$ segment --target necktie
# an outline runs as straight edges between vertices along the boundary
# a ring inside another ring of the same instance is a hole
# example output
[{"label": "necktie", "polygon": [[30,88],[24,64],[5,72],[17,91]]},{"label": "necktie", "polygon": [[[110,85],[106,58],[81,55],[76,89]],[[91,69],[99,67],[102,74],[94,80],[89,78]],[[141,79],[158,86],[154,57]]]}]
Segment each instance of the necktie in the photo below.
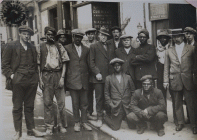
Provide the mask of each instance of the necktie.
[{"label": "necktie", "polygon": [[106,51],[107,51],[107,44],[105,43],[103,43],[103,46]]}]

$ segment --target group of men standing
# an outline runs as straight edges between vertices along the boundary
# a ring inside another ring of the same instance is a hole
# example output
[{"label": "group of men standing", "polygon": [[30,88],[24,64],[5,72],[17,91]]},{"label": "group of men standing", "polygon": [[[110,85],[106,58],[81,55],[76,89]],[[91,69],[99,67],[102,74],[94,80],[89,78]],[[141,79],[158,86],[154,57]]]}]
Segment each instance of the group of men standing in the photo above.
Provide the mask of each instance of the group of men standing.
[{"label": "group of men standing", "polygon": [[[104,26],[98,32],[98,42],[96,37],[97,29],[90,28],[84,32],[79,29],[72,29],[73,44],[66,43],[68,40],[67,35],[62,29],[57,32],[53,27],[45,27],[44,31],[45,33],[46,41],[40,44],[36,49],[33,45],[29,43],[30,38],[33,33],[32,29],[26,26],[21,26],[19,29],[20,40],[9,43],[4,51],[2,61],[2,71],[6,78],[12,80],[13,102],[13,112],[14,124],[16,133],[14,138],[19,139],[22,134],[22,118],[23,102],[28,135],[41,136],[45,135],[35,129],[33,116],[34,102],[38,83],[43,92],[44,108],[44,119],[46,127],[46,134],[53,134],[54,121],[53,110],[53,98],[56,97],[61,121],[59,123],[61,133],[66,133],[67,121],[65,110],[65,89],[70,91],[72,101],[73,113],[75,123],[74,127],[74,131],[79,132],[83,128],[91,132],[92,128],[87,123],[88,119],[97,121],[96,126],[101,128],[103,121],[114,130],[119,130],[122,120],[126,118],[129,128],[137,128],[137,133],[142,134],[145,130],[147,126],[146,121],[151,121],[151,128],[156,130],[159,136],[165,135],[163,124],[168,120],[166,108],[166,91],[169,87],[172,98],[174,121],[176,125],[176,131],[181,131],[184,125],[183,102],[183,95],[185,98],[188,110],[188,115],[192,128],[193,133],[197,135],[197,103],[196,90],[194,86],[197,75],[197,50],[194,38],[196,30],[190,27],[186,27],[183,32],[172,33],[172,46],[169,41],[171,39],[168,30],[162,30],[158,33],[157,37],[159,44],[157,48],[153,45],[147,43],[149,36],[149,32],[145,29],[140,30],[137,37],[141,45],[137,48],[132,47],[132,35],[121,35],[121,30],[118,26],[111,29],[113,38],[108,41],[109,33]],[[95,92],[97,117],[93,116],[93,94]],[[88,39],[87,43],[82,40],[85,34]]]}]

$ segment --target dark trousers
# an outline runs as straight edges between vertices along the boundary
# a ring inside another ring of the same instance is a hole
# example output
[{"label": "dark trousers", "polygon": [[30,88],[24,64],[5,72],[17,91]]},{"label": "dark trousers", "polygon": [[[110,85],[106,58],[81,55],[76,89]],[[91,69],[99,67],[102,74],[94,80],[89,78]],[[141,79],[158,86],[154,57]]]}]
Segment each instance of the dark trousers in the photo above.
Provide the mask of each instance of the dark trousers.
[{"label": "dark trousers", "polygon": [[46,125],[48,129],[52,129],[54,125],[54,120],[53,99],[55,95],[57,101],[58,109],[60,116],[61,122],[59,125],[61,124],[63,127],[67,127],[67,119],[65,109],[65,93],[64,88],[59,88],[58,86],[61,76],[61,71],[59,72],[43,72],[42,74],[42,78],[44,85],[43,95],[44,105],[44,115],[45,125]]},{"label": "dark trousers", "polygon": [[88,109],[87,110],[90,115],[92,115],[93,111],[93,103],[94,97],[93,99],[94,89],[94,84],[93,83],[89,83],[88,97]]},{"label": "dark trousers", "polygon": [[24,106],[24,112],[25,116],[26,126],[28,130],[31,130],[35,128],[34,119],[34,102],[36,94],[38,83],[38,77],[37,73],[36,73],[32,75],[24,75],[20,73],[16,72],[12,81],[13,85],[13,96],[12,94],[13,109],[12,114],[13,112],[13,116],[15,131],[22,131],[22,118],[23,104]]},{"label": "dark trousers", "polygon": [[183,124],[185,123],[184,119],[183,104],[183,96],[184,94],[185,98],[188,109],[191,125],[193,127],[197,127],[196,121],[195,118],[196,111],[195,109],[194,102],[197,102],[193,100],[195,99],[195,93],[192,91],[188,91],[184,86],[183,90],[179,91],[175,91],[171,90],[172,94],[173,94],[174,102],[174,106],[176,117],[177,120],[174,121],[178,123],[179,124]]},{"label": "dark trousers", "polygon": [[87,97],[88,91],[83,89],[79,90],[74,90],[70,89],[70,94],[72,99],[73,113],[75,123],[81,122],[80,121],[80,119],[79,108],[81,112],[81,121],[82,123],[86,123],[87,121],[87,113],[88,103],[88,99]]},{"label": "dark trousers", "polygon": [[153,116],[149,119],[142,117],[140,117],[133,112],[132,112],[127,115],[127,119],[128,123],[134,124],[140,127],[146,127],[146,121],[148,121],[154,124],[155,124],[155,125],[157,128],[159,130],[163,128],[163,124],[168,120],[167,115],[163,112],[159,112]]},{"label": "dark trousers", "polygon": [[166,102],[166,96],[167,92],[165,88],[163,86],[163,78],[164,68],[164,64],[163,64],[159,62],[157,64],[157,77],[158,75],[157,84],[157,88],[161,90],[163,94],[165,100]]}]

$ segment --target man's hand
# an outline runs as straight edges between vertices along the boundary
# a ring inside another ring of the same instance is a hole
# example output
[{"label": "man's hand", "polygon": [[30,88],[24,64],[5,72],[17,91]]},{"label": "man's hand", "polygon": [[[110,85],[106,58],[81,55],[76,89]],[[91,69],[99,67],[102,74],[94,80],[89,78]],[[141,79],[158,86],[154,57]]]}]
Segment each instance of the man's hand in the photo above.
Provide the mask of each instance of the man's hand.
[{"label": "man's hand", "polygon": [[148,119],[150,119],[151,116],[148,114],[148,110],[146,109],[144,110],[143,111],[143,116]]},{"label": "man's hand", "polygon": [[42,80],[40,78],[39,82],[39,86],[41,90],[44,90],[44,84]]},{"label": "man's hand", "polygon": [[166,90],[169,86],[169,83],[163,83],[164,90],[165,88]]},{"label": "man's hand", "polygon": [[11,74],[10,78],[13,79],[14,75],[15,74]]},{"label": "man's hand", "polygon": [[62,88],[64,85],[64,79],[65,78],[61,77],[59,82],[59,86],[57,87]]},{"label": "man's hand", "polygon": [[96,76],[97,81],[98,80],[102,80],[102,76],[99,72]]}]

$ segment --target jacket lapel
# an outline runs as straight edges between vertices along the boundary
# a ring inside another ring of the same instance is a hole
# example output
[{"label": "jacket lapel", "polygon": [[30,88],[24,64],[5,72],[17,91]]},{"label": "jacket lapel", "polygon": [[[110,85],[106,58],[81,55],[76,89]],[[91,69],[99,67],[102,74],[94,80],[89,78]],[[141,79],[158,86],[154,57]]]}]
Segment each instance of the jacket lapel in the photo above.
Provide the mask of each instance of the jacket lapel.
[{"label": "jacket lapel", "polygon": [[180,63],[177,53],[175,49],[175,46],[172,47],[172,52],[176,57],[177,61]]},{"label": "jacket lapel", "polygon": [[121,48],[121,52],[125,54],[126,55],[128,55],[123,47]]},{"label": "jacket lapel", "polygon": [[[99,49],[103,54],[107,59],[108,57],[107,56],[107,52],[106,51],[102,45],[100,41],[98,44],[97,44]],[[108,47],[108,49],[109,49],[109,48]]]},{"label": "jacket lapel", "polygon": [[120,91],[118,85],[119,84],[117,79],[114,73],[112,76],[112,80],[115,88],[116,88],[119,93],[120,93]]},{"label": "jacket lapel", "polygon": [[183,57],[189,50],[188,49],[188,45],[185,45],[183,49],[181,57]]},{"label": "jacket lapel", "polygon": [[72,52],[79,58],[77,51],[74,45],[74,42],[72,45]]},{"label": "jacket lapel", "polygon": [[22,47],[21,43],[19,42],[21,41],[17,41],[16,44],[16,52],[20,59],[20,47]]},{"label": "jacket lapel", "polygon": [[85,52],[85,48],[81,43],[81,55],[80,60],[82,58]]}]

